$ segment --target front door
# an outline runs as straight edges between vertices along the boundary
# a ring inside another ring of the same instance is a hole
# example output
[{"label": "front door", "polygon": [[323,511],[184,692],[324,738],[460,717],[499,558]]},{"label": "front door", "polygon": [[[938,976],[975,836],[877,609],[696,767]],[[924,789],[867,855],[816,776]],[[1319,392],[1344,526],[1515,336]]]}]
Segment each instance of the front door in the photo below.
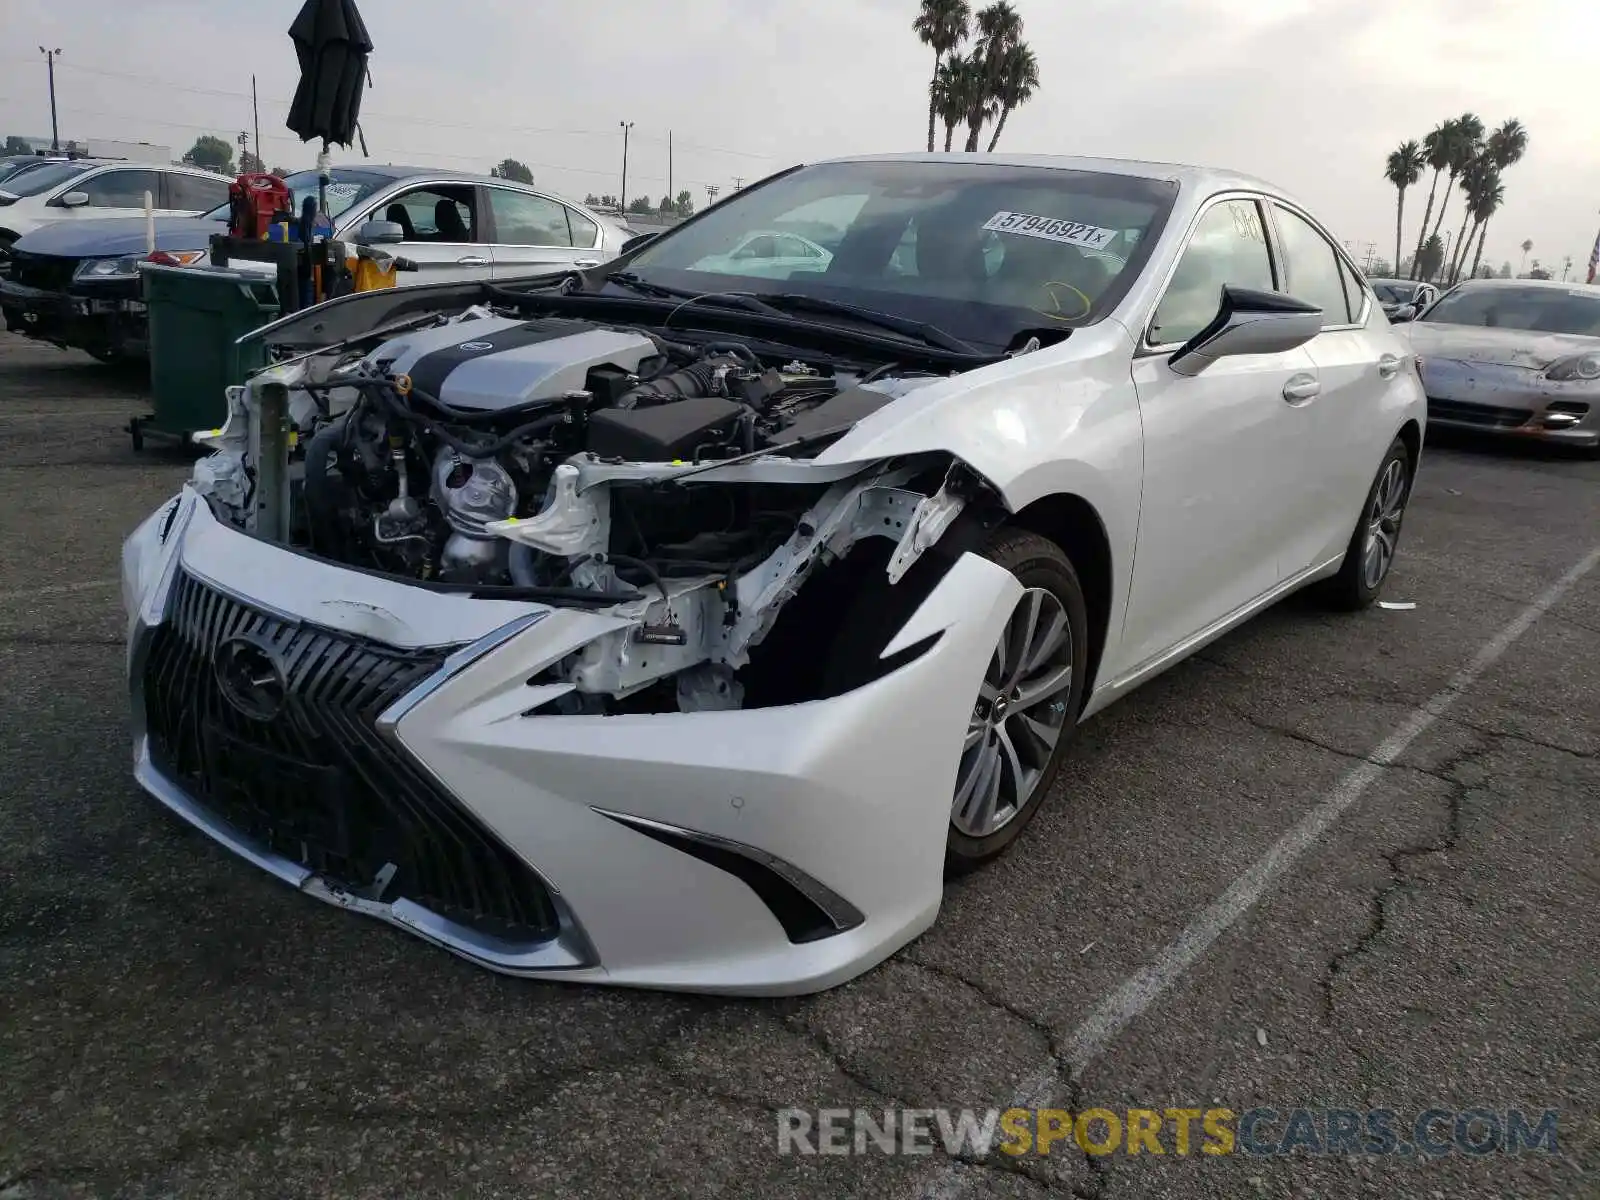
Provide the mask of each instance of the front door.
[{"label": "front door", "polygon": [[405,234],[402,244],[383,248],[416,263],[418,270],[396,274],[398,285],[416,285],[490,278],[492,270],[492,255],[483,234],[484,226],[480,190],[472,184],[440,184],[411,188],[385,200],[348,226],[353,234],[366,220],[389,221],[400,225]]},{"label": "front door", "polygon": [[1306,408],[1320,383],[1308,351],[1223,357],[1196,376],[1181,375],[1168,364],[1174,350],[1209,324],[1218,311],[1222,285],[1273,291],[1276,277],[1258,201],[1239,197],[1216,202],[1203,214],[1146,331],[1145,347],[1132,366],[1144,433],[1144,485],[1131,591],[1123,637],[1129,669],[1137,669],[1271,590],[1284,577],[1283,548],[1292,535],[1291,497],[1300,460],[1310,441],[1311,417]]}]

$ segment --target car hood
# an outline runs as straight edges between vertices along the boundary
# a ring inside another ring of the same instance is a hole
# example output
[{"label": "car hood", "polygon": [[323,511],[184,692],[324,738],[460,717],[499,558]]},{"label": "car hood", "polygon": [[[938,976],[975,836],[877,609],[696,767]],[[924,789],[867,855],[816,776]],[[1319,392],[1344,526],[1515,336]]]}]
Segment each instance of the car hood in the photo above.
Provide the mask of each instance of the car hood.
[{"label": "car hood", "polygon": [[1414,351],[1424,358],[1433,357],[1448,358],[1466,362],[1511,366],[1539,370],[1568,355],[1600,351],[1600,338],[1499,328],[1415,322],[1406,329]]},{"label": "car hood", "polygon": [[[15,244],[15,249],[22,252],[75,258],[112,257],[143,252],[147,247],[147,222],[142,216],[65,221],[49,225],[26,235]],[[169,251],[207,249],[211,235],[226,232],[226,222],[196,218],[168,217],[155,219],[156,248]]]}]

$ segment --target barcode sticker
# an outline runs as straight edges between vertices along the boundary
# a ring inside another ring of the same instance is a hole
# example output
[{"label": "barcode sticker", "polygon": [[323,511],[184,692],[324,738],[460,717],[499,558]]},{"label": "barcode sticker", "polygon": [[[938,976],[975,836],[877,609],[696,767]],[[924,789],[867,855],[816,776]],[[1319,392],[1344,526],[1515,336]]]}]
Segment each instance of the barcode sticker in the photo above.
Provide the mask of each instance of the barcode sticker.
[{"label": "barcode sticker", "polygon": [[1117,236],[1115,231],[1083,223],[1017,212],[1003,211],[996,213],[981,227],[985,230],[1038,238],[1096,249],[1101,249]]}]

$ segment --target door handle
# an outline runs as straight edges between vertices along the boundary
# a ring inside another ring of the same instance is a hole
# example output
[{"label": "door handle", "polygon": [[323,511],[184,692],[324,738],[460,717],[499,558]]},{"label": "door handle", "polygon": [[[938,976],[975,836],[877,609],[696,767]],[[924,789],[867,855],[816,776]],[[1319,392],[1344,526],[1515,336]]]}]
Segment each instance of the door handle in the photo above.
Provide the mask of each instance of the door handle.
[{"label": "door handle", "polygon": [[600,259],[580,259],[574,261],[573,266],[580,268],[587,268],[599,265]]},{"label": "door handle", "polygon": [[1290,378],[1283,387],[1283,398],[1292,405],[1300,405],[1308,402],[1320,394],[1321,386],[1318,379],[1308,374],[1299,374]]},{"label": "door handle", "polygon": [[457,265],[470,266],[486,266],[490,265],[490,259],[480,256],[471,255],[462,257],[456,260]]},{"label": "door handle", "polygon": [[1399,372],[1404,360],[1398,356],[1391,354],[1385,354],[1379,360],[1377,366],[1379,376],[1383,379],[1388,380],[1395,378]]}]

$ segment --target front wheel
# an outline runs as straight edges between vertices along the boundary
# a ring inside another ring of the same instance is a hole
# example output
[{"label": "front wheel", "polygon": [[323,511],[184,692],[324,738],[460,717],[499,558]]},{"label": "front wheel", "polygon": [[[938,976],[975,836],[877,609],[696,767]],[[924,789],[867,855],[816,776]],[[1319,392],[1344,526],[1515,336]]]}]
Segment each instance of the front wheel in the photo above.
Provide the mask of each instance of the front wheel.
[{"label": "front wheel", "polygon": [[1024,590],[1001,633],[974,698],[957,775],[947,839],[946,867],[949,874],[963,874],[1003,854],[1033,817],[1053,784],[1076,728],[1087,668],[1088,624],[1082,589],[1073,565],[1059,547],[1032,532],[1001,529],[984,550],[985,557],[1011,571]]},{"label": "front wheel", "polygon": [[1349,611],[1366,608],[1376,600],[1393,566],[1407,504],[1412,490],[1414,466],[1410,450],[1402,439],[1397,438],[1390,446],[1379,468],[1350,541],[1339,573],[1325,583],[1322,595],[1334,607]]}]

